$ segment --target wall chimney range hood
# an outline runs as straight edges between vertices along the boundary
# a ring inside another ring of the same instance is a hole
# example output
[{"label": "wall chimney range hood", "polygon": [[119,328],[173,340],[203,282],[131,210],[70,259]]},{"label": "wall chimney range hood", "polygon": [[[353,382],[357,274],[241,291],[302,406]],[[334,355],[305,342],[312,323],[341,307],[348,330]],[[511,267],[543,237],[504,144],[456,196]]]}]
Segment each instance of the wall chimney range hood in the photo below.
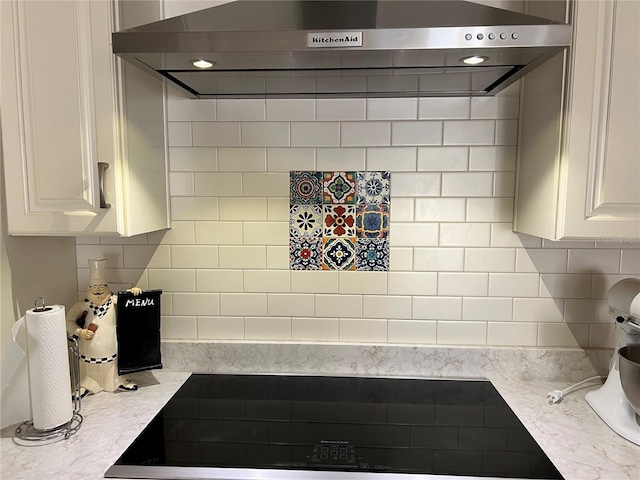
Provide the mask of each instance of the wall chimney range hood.
[{"label": "wall chimney range hood", "polygon": [[480,96],[493,95],[569,46],[571,42],[571,26],[549,20],[468,2],[453,0],[238,0],[233,2],[118,32],[113,34],[113,53],[158,77],[167,79],[192,98],[347,98],[372,97]]}]

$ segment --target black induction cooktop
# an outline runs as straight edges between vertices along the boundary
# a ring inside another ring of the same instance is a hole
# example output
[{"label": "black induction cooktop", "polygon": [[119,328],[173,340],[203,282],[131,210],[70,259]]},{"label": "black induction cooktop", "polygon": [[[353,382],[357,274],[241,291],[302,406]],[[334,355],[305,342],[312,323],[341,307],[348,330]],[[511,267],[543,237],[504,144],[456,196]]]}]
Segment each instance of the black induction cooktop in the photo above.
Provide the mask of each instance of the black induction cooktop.
[{"label": "black induction cooktop", "polygon": [[258,375],[193,374],[104,476],[112,478],[206,479],[378,479],[467,478],[562,479],[561,475],[489,381],[479,380]]}]

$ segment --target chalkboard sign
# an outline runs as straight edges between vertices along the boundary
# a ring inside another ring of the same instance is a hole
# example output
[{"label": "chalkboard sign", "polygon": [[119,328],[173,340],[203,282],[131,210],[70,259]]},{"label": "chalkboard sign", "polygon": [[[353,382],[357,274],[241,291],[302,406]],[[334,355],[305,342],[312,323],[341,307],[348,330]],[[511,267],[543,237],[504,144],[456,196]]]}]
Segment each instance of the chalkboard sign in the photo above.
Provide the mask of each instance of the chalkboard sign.
[{"label": "chalkboard sign", "polygon": [[161,307],[160,303],[162,290],[149,290],[137,295],[127,291],[118,292],[117,311],[117,342],[118,374],[122,375],[135,372],[162,368],[160,342],[160,329]]}]

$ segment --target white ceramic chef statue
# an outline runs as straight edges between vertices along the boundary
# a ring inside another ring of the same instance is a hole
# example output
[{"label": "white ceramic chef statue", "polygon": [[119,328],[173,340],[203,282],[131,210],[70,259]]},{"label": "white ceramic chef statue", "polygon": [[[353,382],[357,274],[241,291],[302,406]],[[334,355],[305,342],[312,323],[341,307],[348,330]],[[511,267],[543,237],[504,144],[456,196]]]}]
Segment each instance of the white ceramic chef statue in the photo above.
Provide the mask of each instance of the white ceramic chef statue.
[{"label": "white ceramic chef statue", "polygon": [[[117,295],[111,293],[105,279],[105,271],[106,259],[95,260],[89,259],[90,279],[85,298],[72,306],[66,316],[68,334],[77,336],[80,359],[80,393],[82,397],[99,392],[103,390],[111,392],[118,390],[132,391],[138,388],[136,384],[118,376],[117,357],[116,312]],[[143,291],[139,288],[135,287],[130,290],[134,295],[138,295]]]}]

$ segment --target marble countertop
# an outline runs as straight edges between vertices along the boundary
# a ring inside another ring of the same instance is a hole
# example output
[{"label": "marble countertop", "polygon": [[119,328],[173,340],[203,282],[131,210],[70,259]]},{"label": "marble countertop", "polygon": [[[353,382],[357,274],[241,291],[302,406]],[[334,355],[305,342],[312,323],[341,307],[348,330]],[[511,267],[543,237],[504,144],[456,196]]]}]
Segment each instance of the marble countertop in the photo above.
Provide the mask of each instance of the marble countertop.
[{"label": "marble countertop", "polygon": [[[32,446],[19,445],[13,434],[15,427],[3,429],[0,447],[0,477],[15,480],[97,480],[103,478],[104,473],[114,462],[188,377],[188,373],[155,370],[138,374],[135,378],[141,388],[136,392],[103,393],[83,399],[81,412],[84,420],[80,430],[69,439],[46,445]],[[566,479],[575,480],[605,479],[610,480],[640,480],[640,448],[621,438],[606,426],[584,401],[584,394],[596,386],[587,387],[569,394],[557,405],[546,404],[547,391],[569,387],[570,383],[560,382],[492,379],[493,383]]]}]

